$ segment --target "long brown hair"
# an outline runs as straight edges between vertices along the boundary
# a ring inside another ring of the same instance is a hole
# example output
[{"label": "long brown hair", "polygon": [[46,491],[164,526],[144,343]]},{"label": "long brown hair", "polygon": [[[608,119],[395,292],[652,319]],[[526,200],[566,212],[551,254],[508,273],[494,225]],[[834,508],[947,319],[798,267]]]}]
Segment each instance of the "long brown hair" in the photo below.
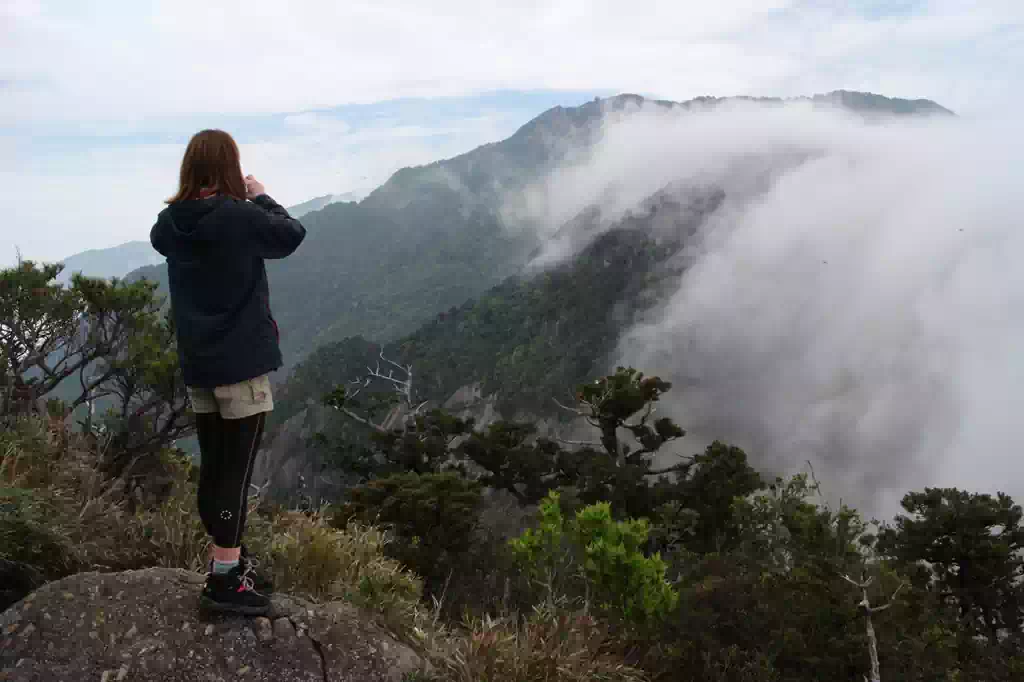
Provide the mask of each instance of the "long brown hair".
[{"label": "long brown hair", "polygon": [[179,190],[165,203],[172,204],[186,200],[199,198],[201,189],[214,188],[218,193],[242,200],[246,199],[246,189],[241,169],[238,146],[232,137],[225,131],[213,129],[207,129],[195,134],[189,142],[184,154],[180,169]]}]

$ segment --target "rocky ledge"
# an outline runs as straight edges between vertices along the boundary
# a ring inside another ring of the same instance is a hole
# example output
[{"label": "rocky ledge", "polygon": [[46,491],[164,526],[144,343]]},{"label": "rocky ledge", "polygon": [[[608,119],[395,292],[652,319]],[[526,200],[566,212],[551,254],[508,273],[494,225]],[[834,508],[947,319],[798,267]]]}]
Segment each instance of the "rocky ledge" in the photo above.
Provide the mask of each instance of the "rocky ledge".
[{"label": "rocky ledge", "polygon": [[226,682],[230,681],[303,682],[402,682],[425,668],[425,663],[414,651],[373,625],[357,610],[346,604],[317,605],[284,595],[274,597],[271,617],[253,619],[203,615],[196,604],[204,576],[182,570],[158,568],[112,574],[82,573],[46,585],[0,614],[0,680],[7,682]]}]

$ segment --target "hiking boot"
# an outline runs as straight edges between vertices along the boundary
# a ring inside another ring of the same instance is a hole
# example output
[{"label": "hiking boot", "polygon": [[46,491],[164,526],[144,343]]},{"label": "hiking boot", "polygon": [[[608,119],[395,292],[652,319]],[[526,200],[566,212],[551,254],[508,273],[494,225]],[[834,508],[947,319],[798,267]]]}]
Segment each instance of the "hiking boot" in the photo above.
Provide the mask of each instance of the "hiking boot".
[{"label": "hiking boot", "polygon": [[270,609],[270,599],[254,589],[254,585],[243,564],[240,564],[225,574],[209,573],[200,598],[201,607],[210,611],[256,616],[266,615]]},{"label": "hiking boot", "polygon": [[273,585],[272,578],[264,572],[257,570],[259,566],[259,561],[250,556],[245,545],[243,543],[240,548],[240,563],[244,566],[243,570],[247,570],[249,578],[251,579],[255,590],[261,593],[266,594],[273,592]]},{"label": "hiking boot", "polygon": [[[243,573],[246,573],[252,582],[254,589],[258,592],[266,594],[273,592],[273,584],[272,580],[266,572],[258,570],[260,562],[249,554],[248,549],[244,543],[240,545],[240,557],[239,561],[243,568]],[[208,549],[208,573],[212,573],[213,569],[214,553],[212,544]]]}]

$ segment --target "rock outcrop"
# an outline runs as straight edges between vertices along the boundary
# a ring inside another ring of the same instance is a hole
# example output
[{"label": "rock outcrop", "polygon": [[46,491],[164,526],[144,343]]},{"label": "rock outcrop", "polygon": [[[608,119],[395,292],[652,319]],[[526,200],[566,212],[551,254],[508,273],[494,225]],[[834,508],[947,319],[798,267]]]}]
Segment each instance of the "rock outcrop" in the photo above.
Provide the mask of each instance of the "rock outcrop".
[{"label": "rock outcrop", "polygon": [[182,570],[158,568],[112,574],[82,573],[45,585],[0,615],[0,680],[7,682],[222,682],[234,681],[285,682],[399,682],[425,667],[424,661],[414,651],[371,624],[357,610],[345,604],[315,605],[292,597],[276,596],[271,617],[251,619],[201,614],[196,603],[204,576]]}]

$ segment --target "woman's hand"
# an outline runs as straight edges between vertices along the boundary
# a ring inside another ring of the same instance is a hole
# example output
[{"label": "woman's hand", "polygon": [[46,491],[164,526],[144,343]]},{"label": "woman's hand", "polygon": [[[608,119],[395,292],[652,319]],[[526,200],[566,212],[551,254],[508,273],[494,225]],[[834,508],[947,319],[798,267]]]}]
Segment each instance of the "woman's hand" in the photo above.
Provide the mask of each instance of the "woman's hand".
[{"label": "woman's hand", "polygon": [[251,200],[256,197],[266,193],[264,185],[260,182],[251,174],[246,176],[245,175],[246,198]]}]

